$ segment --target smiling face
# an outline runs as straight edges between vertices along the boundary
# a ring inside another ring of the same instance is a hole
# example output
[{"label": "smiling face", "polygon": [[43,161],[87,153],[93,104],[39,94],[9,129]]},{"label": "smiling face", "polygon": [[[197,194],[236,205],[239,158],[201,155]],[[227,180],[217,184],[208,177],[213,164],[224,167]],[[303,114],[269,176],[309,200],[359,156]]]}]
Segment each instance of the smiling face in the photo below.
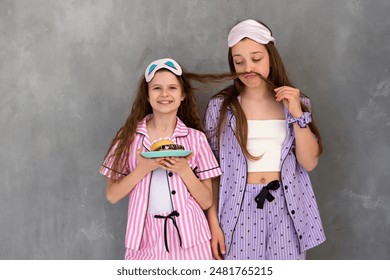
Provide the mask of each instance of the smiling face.
[{"label": "smiling face", "polygon": [[176,75],[169,71],[165,70],[161,70],[156,73],[153,78],[148,84],[148,91],[149,95],[148,99],[155,115],[157,113],[168,114],[177,114],[178,109],[184,99],[184,96],[181,85]]},{"label": "smiling face", "polygon": [[253,88],[261,85],[265,82],[253,72],[258,73],[264,77],[267,78],[269,74],[270,70],[269,55],[265,46],[247,38],[242,40],[231,48],[231,52],[233,60],[234,67],[236,72],[246,72],[247,74],[240,76],[240,80],[248,87]]}]

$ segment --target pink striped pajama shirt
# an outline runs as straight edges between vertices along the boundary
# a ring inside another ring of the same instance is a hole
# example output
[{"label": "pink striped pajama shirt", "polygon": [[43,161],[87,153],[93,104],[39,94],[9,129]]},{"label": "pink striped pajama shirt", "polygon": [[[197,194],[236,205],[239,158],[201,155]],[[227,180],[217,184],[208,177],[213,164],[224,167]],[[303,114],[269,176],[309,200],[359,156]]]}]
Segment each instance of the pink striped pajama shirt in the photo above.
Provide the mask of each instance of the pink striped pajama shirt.
[{"label": "pink striped pajama shirt", "polygon": [[[160,227],[164,225],[164,220],[148,216],[147,211],[150,185],[152,173],[147,174],[134,188],[129,194],[127,230],[125,240],[126,258],[157,259],[200,259],[211,258],[211,251],[209,241],[211,236],[207,220],[202,209],[189,192],[177,173],[167,171],[167,177],[173,208],[180,214],[175,218],[181,238],[181,247],[176,244],[178,236],[171,220],[168,220],[168,229],[173,229],[173,235],[168,234],[169,254],[154,251],[159,250],[165,251],[165,247],[161,246],[161,242],[158,237],[162,238],[164,244],[164,229],[153,229],[154,225]],[[190,166],[201,181],[221,175],[221,171],[204,134],[197,130],[187,127],[178,117],[176,127],[171,138],[174,142],[183,146],[188,150],[192,150],[193,155],[189,161]],[[150,151],[151,144],[146,127],[146,122],[154,115],[148,115],[139,123],[129,152],[129,156],[123,169],[118,172],[125,176],[132,172],[138,164],[136,156],[137,150],[142,147],[142,151]],[[99,171],[103,175],[111,178],[113,159],[110,155],[114,152],[115,146],[105,160]],[[151,248],[144,244],[151,244],[152,236],[146,237],[154,234],[150,232],[144,233],[146,225],[148,230],[154,230],[157,236],[154,244],[159,247]],[[188,255],[180,250],[188,251]],[[148,255],[147,251],[154,252]]]}]

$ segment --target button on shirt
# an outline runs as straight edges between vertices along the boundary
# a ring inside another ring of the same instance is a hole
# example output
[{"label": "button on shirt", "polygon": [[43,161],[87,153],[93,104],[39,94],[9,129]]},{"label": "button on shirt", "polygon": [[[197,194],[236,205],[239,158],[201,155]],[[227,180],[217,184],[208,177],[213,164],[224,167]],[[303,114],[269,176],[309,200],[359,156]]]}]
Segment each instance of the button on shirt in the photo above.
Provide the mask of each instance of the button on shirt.
[{"label": "button on shirt", "polygon": [[[207,221],[203,211],[199,205],[191,195],[178,174],[174,172],[168,172],[168,183],[171,190],[171,196],[174,210],[180,214],[176,219],[182,238],[183,243],[182,247],[185,249],[209,240],[211,236]],[[176,126],[171,139],[178,144],[184,146],[186,150],[191,150],[193,155],[189,161],[190,168],[195,170],[197,177],[201,180],[217,177],[221,174],[221,170],[210,148],[205,135],[200,131],[187,127],[178,117]],[[125,247],[135,250],[139,249],[146,214],[148,206],[149,190],[151,179],[151,173],[149,173],[138,183],[129,194],[128,220],[125,243]],[[154,115],[148,115],[138,124],[124,169],[117,172],[125,176],[132,172],[138,164],[136,156],[138,149],[142,147],[142,151],[150,151],[151,143],[147,133],[146,122]],[[108,155],[100,169],[99,172],[107,177],[111,177],[113,160],[111,156],[115,150],[115,145]]]}]

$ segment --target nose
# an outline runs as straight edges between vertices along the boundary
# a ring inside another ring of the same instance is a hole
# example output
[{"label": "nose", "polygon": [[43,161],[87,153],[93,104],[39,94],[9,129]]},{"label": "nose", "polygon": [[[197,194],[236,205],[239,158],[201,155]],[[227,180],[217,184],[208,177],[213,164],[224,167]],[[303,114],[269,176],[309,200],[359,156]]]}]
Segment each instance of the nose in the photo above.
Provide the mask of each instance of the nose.
[{"label": "nose", "polygon": [[253,72],[254,67],[252,63],[250,62],[249,61],[246,65],[246,72],[248,73]]},{"label": "nose", "polygon": [[168,96],[168,90],[167,89],[163,89],[161,92],[161,96]]}]

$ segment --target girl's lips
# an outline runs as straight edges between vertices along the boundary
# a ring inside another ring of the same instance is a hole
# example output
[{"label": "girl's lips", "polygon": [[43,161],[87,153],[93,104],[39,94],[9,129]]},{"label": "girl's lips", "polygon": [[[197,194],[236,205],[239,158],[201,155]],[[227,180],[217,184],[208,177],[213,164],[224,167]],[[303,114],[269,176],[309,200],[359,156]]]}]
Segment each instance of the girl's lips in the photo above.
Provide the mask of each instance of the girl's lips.
[{"label": "girl's lips", "polygon": [[244,78],[252,78],[257,77],[257,75],[252,73],[250,74],[246,74],[245,73]]},{"label": "girl's lips", "polygon": [[170,100],[169,100],[162,100],[157,102],[160,104],[169,104],[174,102]]}]

